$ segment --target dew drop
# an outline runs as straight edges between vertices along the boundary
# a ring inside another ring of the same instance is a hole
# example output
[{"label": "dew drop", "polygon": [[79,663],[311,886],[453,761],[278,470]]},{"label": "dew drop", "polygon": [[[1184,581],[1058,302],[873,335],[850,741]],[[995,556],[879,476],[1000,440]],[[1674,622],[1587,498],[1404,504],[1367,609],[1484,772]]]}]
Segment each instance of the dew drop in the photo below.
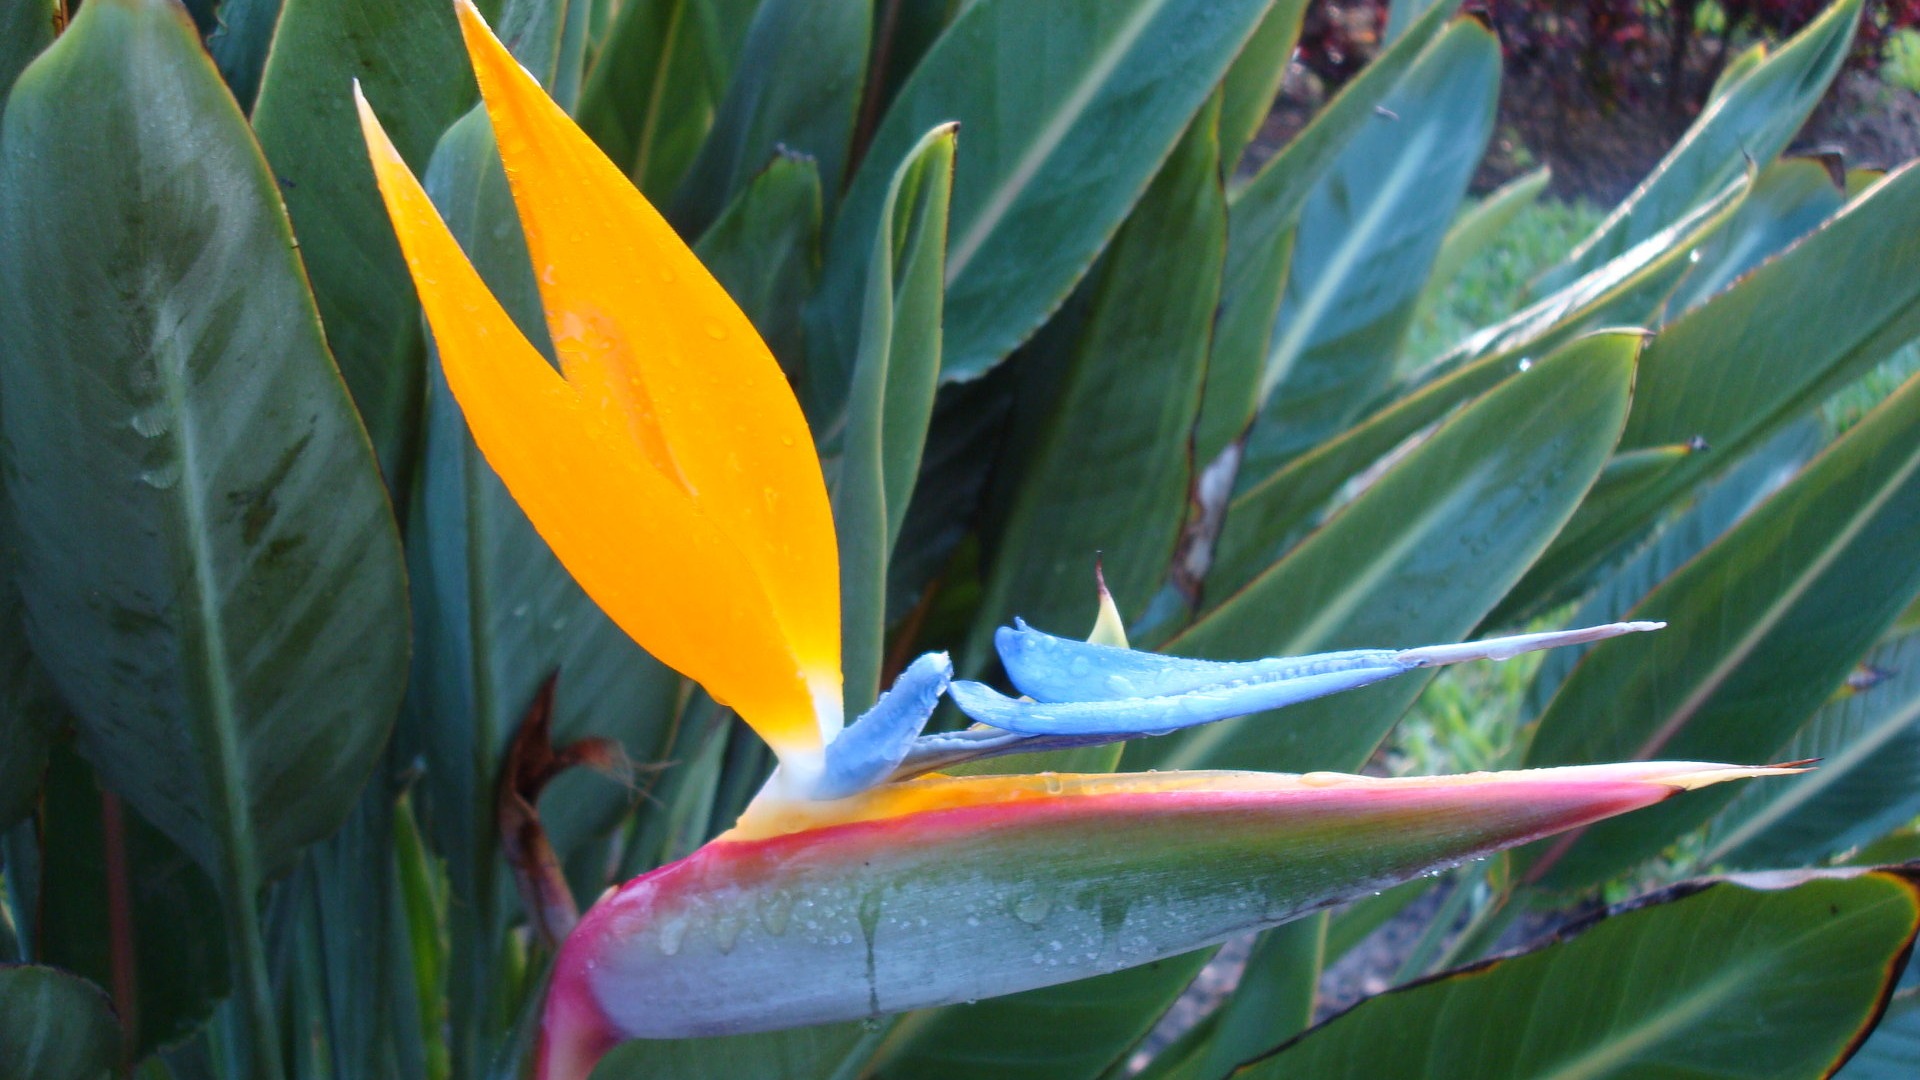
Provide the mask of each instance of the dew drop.
[{"label": "dew drop", "polygon": [[1301,784],[1311,787],[1325,787],[1336,786],[1350,779],[1344,774],[1335,772],[1317,771],[1303,774],[1299,778]]},{"label": "dew drop", "polygon": [[686,920],[680,916],[662,920],[659,924],[659,949],[663,955],[672,956],[677,954],[681,946],[687,929]]},{"label": "dew drop", "polygon": [[1533,360],[1529,357],[1522,357],[1517,364],[1517,370],[1521,372],[1526,372],[1530,370],[1533,365]]},{"label": "dew drop", "polygon": [[1052,909],[1052,898],[1042,893],[1034,893],[1020,898],[1013,906],[1014,915],[1027,925],[1038,925],[1044,921]]},{"label": "dew drop", "polygon": [[136,433],[147,438],[157,438],[167,433],[170,428],[170,417],[163,409],[153,409],[135,413],[131,420],[131,426]]},{"label": "dew drop", "polygon": [[708,337],[716,341],[726,339],[728,335],[727,330],[719,324],[710,322],[706,324],[704,328]]},{"label": "dew drop", "polygon": [[177,460],[172,460],[154,469],[144,470],[138,476],[142,483],[159,490],[169,490],[178,483],[182,474],[182,464]]}]

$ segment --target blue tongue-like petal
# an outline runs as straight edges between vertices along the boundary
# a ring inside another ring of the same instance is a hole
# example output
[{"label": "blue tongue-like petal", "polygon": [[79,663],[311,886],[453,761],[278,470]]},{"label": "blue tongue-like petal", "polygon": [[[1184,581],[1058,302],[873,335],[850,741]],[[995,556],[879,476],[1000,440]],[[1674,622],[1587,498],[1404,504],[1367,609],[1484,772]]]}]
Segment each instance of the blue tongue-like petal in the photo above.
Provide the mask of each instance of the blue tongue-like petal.
[{"label": "blue tongue-like petal", "polygon": [[[1158,698],[1238,684],[1273,683],[1361,669],[1373,669],[1391,661],[1394,650],[1372,649],[1240,662],[1198,660],[1087,643],[1043,633],[1016,619],[1014,627],[1001,627],[995,634],[995,645],[1011,682],[1021,693],[1039,702],[1087,702]],[[1340,685],[1323,693],[1349,688]]]},{"label": "blue tongue-like petal", "polygon": [[1007,731],[1035,735],[1104,735],[1155,734],[1277,708],[1371,684],[1410,670],[1482,659],[1504,659],[1529,651],[1586,643],[1664,625],[1642,621],[1400,650],[1361,650],[1242,662],[1192,660],[1085,643],[1041,633],[1016,620],[1016,627],[998,630],[995,641],[1010,679],[1031,701],[1012,699],[976,682],[953,683],[951,694],[961,710],[976,721]]},{"label": "blue tongue-like petal", "polygon": [[826,749],[823,775],[810,797],[826,800],[850,797],[887,781],[904,761],[952,678],[952,665],[946,652],[923,654],[903,671],[891,689],[882,695],[871,708],[843,730]]},{"label": "blue tongue-like petal", "polygon": [[1277,708],[1363,686],[1400,674],[1414,666],[1394,663],[1390,654],[1378,654],[1369,662],[1354,661],[1334,669],[1287,677],[1247,679],[1160,696],[1097,701],[1040,702],[1011,699],[978,682],[954,682],[949,691],[960,710],[976,721],[1005,730],[1034,735],[1156,734]]}]

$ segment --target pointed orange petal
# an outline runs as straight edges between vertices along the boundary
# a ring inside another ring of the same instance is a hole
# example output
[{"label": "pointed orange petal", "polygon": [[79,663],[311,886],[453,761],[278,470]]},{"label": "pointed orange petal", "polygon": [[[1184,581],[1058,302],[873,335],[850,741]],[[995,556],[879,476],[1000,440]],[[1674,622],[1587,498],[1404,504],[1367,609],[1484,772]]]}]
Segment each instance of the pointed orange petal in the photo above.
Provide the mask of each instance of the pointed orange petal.
[{"label": "pointed orange petal", "polygon": [[696,510],[686,493],[649,464],[628,434],[557,373],[525,339],[473,268],[361,97],[358,105],[374,171],[435,337],[445,374],[480,448],[556,555],[595,602],[644,648],[738,710],[783,757],[816,755],[821,744],[811,691],[757,582],[757,575],[722,530]]},{"label": "pointed orange petal", "polygon": [[[755,572],[817,693],[837,702],[840,676],[838,563],[830,506],[806,421],[776,361],[744,315],[653,207],[496,40],[472,5],[461,0],[460,20],[525,231],[552,333],[567,377],[595,407],[624,418],[627,431],[651,462],[686,490],[702,513],[735,542]],[[837,731],[836,703],[821,723]]]}]

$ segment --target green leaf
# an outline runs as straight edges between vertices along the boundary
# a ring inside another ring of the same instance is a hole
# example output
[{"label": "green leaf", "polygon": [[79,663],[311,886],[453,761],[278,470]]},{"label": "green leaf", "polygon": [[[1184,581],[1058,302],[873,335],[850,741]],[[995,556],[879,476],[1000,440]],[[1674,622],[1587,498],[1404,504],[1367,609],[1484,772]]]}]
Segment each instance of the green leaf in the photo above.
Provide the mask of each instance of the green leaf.
[{"label": "green leaf", "polygon": [[1920,335],[1920,170],[1911,166],[1888,176],[1810,236],[1663,328],[1646,349],[1622,452],[1704,439],[1714,454],[1694,456],[1636,486],[1590,502],[1495,615],[1497,620],[1514,619],[1581,576],[1728,457],[1737,457],[1866,372],[1895,349]]},{"label": "green leaf", "polygon": [[794,383],[799,381],[804,361],[803,327],[799,314],[803,299],[811,293],[818,279],[822,223],[822,191],[818,171],[812,160],[778,154],[750,183],[693,247],[701,260],[754,325]]},{"label": "green leaf", "polygon": [[1879,1023],[1854,1056],[1834,1075],[1840,1080],[1906,1080],[1920,1064],[1920,989],[1908,988],[1893,997]]},{"label": "green leaf", "polygon": [[205,45],[243,111],[251,111],[254,106],[264,66],[275,37],[277,22],[281,17],[285,0],[221,0],[217,14],[218,24],[206,37]]},{"label": "green leaf", "polygon": [[678,1080],[812,1080],[837,1075],[834,1068],[853,1057],[872,1034],[864,1023],[853,1022],[764,1033],[679,1040],[638,1040],[613,1050],[591,1074],[598,1080],[653,1080],[660,1077]]},{"label": "green leaf", "polygon": [[1759,171],[1745,199],[1728,224],[1698,248],[1698,259],[1666,306],[1666,319],[1674,318],[1726,288],[1733,281],[1813,231],[1843,207],[1847,195],[1836,179],[1833,161],[1816,158],[1792,158],[1778,161]]},{"label": "green leaf", "polygon": [[38,798],[52,735],[68,722],[26,639],[21,602],[12,571],[18,558],[6,529],[4,500],[0,496],[0,834],[31,812]]},{"label": "green leaf", "polygon": [[1489,249],[1518,215],[1536,202],[1551,180],[1551,167],[1543,166],[1507,182],[1460,213],[1448,230],[1434,259],[1418,307],[1429,309],[1451,288],[1463,267],[1476,256]]},{"label": "green leaf", "polygon": [[60,0],[0,0],[0,106],[4,106],[16,77],[36,55],[54,40],[56,30],[64,18],[64,7]]},{"label": "green leaf", "polygon": [[886,113],[852,181],[830,237],[822,292],[810,312],[810,402],[816,422],[839,414],[855,350],[868,258],[890,176],[911,146],[932,126],[957,120],[967,133],[954,184],[942,380],[978,378],[1031,335],[1064,300],[1120,225],[1273,0],[1068,0],[1043,5],[1021,0],[980,0],[962,13],[925,56]]},{"label": "green leaf", "polygon": [[1248,144],[1252,142],[1273,106],[1301,33],[1306,0],[1276,0],[1227,72],[1222,84],[1223,99],[1220,126],[1222,174],[1232,173]]},{"label": "green leaf", "polygon": [[1447,27],[1457,0],[1441,0],[1388,49],[1382,51],[1298,134],[1230,197],[1228,259],[1215,353],[1196,441],[1196,462],[1210,463],[1241,435],[1259,407],[1258,388],[1266,363],[1274,316],[1287,277],[1274,266],[1276,254],[1291,241],[1303,203],[1351,140],[1375,115],[1374,109],[1397,85],[1428,44]]},{"label": "green leaf", "polygon": [[1454,20],[1420,55],[1319,181],[1302,208],[1287,289],[1255,392],[1259,415],[1247,437],[1240,471],[1241,487],[1268,474],[1282,462],[1346,427],[1369,401],[1386,388],[1433,263],[1491,133],[1500,79],[1499,43],[1483,22],[1469,18]]},{"label": "green leaf", "polygon": [[876,1080],[967,1080],[987,1076],[1009,1080],[1094,1080],[1123,1065],[1127,1052],[1142,1039],[1214,954],[1210,948],[1081,981],[908,1015],[890,1033],[884,1051],[869,1068]]},{"label": "green leaf", "polygon": [[1920,920],[1912,871],[1814,874],[1689,884],[1626,904],[1537,951],[1488,961],[1373,997],[1234,1075],[1242,1080],[1305,1076],[1473,1078],[1713,1076],[1748,1079],[1826,1075],[1871,1030]]},{"label": "green leaf", "polygon": [[117,911],[126,930],[132,1010],[120,1020],[130,1030],[130,1046],[136,1059],[185,1038],[202,1025],[229,989],[229,957],[217,890],[204,871],[136,811],[97,787],[94,770],[64,746],[53,753],[42,818],[40,892],[32,899],[41,914],[33,959],[85,977],[103,987],[115,985],[112,946],[116,911],[110,867],[119,863],[127,891],[125,906]]},{"label": "green leaf", "polygon": [[586,29],[591,17],[592,0],[505,0],[493,25],[500,40],[508,45],[516,59],[539,80],[552,98],[569,112],[576,112],[583,78]]},{"label": "green leaf", "polygon": [[[1809,417],[1788,428],[1766,445],[1744,457],[1697,494],[1685,512],[1661,526],[1659,532],[1619,568],[1608,575],[1566,621],[1568,625],[1581,626],[1620,621],[1658,585],[1709,546],[1737,522],[1785,485],[1828,441],[1817,420]],[[1528,721],[1537,718],[1586,653],[1585,646],[1545,652],[1528,690],[1523,714]],[[1622,460],[1617,455],[1607,470],[1612,473]],[[1595,488],[1606,482],[1606,472]]]},{"label": "green leaf", "polygon": [[850,717],[864,711],[878,695],[884,644],[887,569],[912,496],[924,449],[943,349],[942,305],[948,222],[955,157],[955,127],[949,124],[930,129],[897,170],[880,211],[889,228],[875,237],[861,337],[847,409],[847,424],[833,484],[833,512],[839,541],[846,706]]},{"label": "green leaf", "polygon": [[732,71],[734,53],[726,43],[728,5],[709,0],[629,0],[621,6],[584,84],[577,113],[580,125],[651,201],[663,206],[698,152],[714,119]]},{"label": "green leaf", "polygon": [[109,784],[208,870],[220,888],[258,1076],[274,1074],[272,1025],[253,904],[258,885],[343,821],[386,739],[404,683],[407,657],[405,585],[398,537],[368,442],[329,355],[273,180],[240,112],[178,5],[152,0],[96,0],[18,81],[8,108],[0,173],[0,333],[11,345],[0,369],[0,428],[5,432],[10,510],[20,539],[22,591],[33,648],[76,716],[83,750]]},{"label": "green leaf", "polygon": [[1821,758],[1816,771],[1734,799],[1715,821],[1701,863],[1749,867],[1804,865],[1875,839],[1920,814],[1920,792],[1911,781],[1920,758],[1920,635],[1910,635],[1875,648],[1860,664],[1867,686],[1844,689],[1811,717],[1785,750],[1794,759]]},{"label": "green leaf", "polygon": [[985,671],[994,629],[1019,616],[1059,632],[1092,624],[1097,604],[1091,569],[1098,553],[1107,583],[1122,613],[1139,613],[1161,583],[1187,512],[1191,467],[1188,444],[1200,401],[1213,319],[1221,287],[1226,226],[1216,105],[1204,109],[1097,267],[1072,343],[1064,348],[1047,410],[1023,426],[1033,445],[1020,458],[1022,471],[992,551],[990,570],[961,670]]},{"label": "green leaf", "polygon": [[836,195],[840,192],[860,92],[865,81],[870,31],[873,21],[872,0],[764,0],[753,14],[738,63],[739,75],[731,81],[699,153],[677,187],[671,215],[681,233],[702,234],[743,187],[778,154],[798,154],[814,159],[822,189]]},{"label": "green leaf", "polygon": [[253,114],[253,126],[277,179],[297,236],[327,336],[391,484],[404,491],[419,433],[422,345],[418,301],[374,183],[350,91],[356,78],[403,156],[415,167],[423,165],[442,131],[473,103],[476,93],[450,3],[434,0],[287,0]]},{"label": "green leaf", "polygon": [[1263,932],[1256,940],[1234,991],[1209,1018],[1205,1044],[1187,1065],[1191,1076],[1224,1076],[1234,1065],[1273,1045],[1276,1040],[1310,1027],[1316,1007],[1317,986],[1326,959],[1328,917],[1323,913]]},{"label": "green leaf", "polygon": [[1721,85],[1690,129],[1648,176],[1562,264],[1542,277],[1541,290],[1551,290],[1599,265],[1682,217],[1688,210],[1751,167],[1768,165],[1786,146],[1823,96],[1849,52],[1864,0],[1838,0],[1779,49],[1750,70]]},{"label": "green leaf", "polygon": [[120,1031],[104,992],[82,979],[46,966],[0,966],[0,1057],[19,1080],[107,1080],[114,1075],[120,1059]]},{"label": "green leaf", "polygon": [[[1419,443],[1311,536],[1165,646],[1166,652],[1219,659],[1298,654],[1353,647],[1395,647],[1458,639],[1474,626],[1567,519],[1607,459],[1627,408],[1640,336],[1629,331],[1580,338],[1478,400]],[[1425,683],[1413,677],[1173,736],[1130,744],[1127,760],[1161,768],[1358,769]]]},{"label": "green leaf", "polygon": [[[1771,760],[1920,589],[1920,564],[1903,556],[1920,543],[1920,378],[1915,378],[1801,472],[1796,478],[1633,608],[1632,618],[1668,621],[1669,629],[1639,648],[1597,645],[1561,688],[1540,720],[1526,760],[1536,765],[1703,755],[1712,760]],[[1626,827],[1601,827],[1541,855],[1527,876],[1551,887],[1576,887],[1599,881],[1649,856],[1726,804],[1709,795],[1681,810],[1655,809]]]}]

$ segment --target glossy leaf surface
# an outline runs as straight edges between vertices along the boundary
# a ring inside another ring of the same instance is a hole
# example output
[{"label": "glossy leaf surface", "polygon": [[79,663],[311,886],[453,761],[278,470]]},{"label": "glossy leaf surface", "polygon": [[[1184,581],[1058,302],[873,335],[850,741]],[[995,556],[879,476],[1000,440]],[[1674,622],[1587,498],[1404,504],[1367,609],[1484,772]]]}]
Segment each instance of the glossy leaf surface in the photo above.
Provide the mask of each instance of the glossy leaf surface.
[{"label": "glossy leaf surface", "polygon": [[[1920,564],[1904,556],[1920,543],[1920,378],[1915,378],[1803,470],[1793,481],[1634,607],[1633,616],[1667,621],[1662,647],[1653,657],[1606,642],[1595,647],[1560,689],[1542,717],[1526,760],[1531,764],[1646,758],[1732,747],[1765,757],[1784,745],[1920,589]],[[1682,815],[1656,811],[1625,827],[1604,827],[1556,844],[1527,873],[1550,887],[1583,886],[1630,867],[1718,808],[1721,801],[1708,796]]]},{"label": "glossy leaf surface", "polygon": [[1242,483],[1267,475],[1281,461],[1343,429],[1388,382],[1431,268],[1491,132],[1500,79],[1500,48],[1490,29],[1475,19],[1457,19],[1429,45],[1346,146],[1303,204],[1285,300],[1280,308],[1256,393],[1263,407],[1247,438]]},{"label": "glossy leaf surface", "polygon": [[[0,324],[10,345],[0,389],[23,592],[34,649],[76,714],[84,749],[109,782],[227,886],[248,891],[341,821],[385,739],[398,704],[407,656],[404,589],[397,533],[364,435],[325,347],[272,180],[234,104],[178,9],[154,0],[107,0],[89,7],[14,89],[0,163],[0,278],[37,285],[1,289]],[[127,169],[91,168],[106,153],[132,154]]]},{"label": "glossy leaf surface", "polygon": [[1221,287],[1226,225],[1215,109],[1201,113],[1102,261],[1049,408],[1031,417],[1022,435],[1033,440],[992,551],[992,562],[964,661],[969,672],[983,671],[993,630],[1019,616],[1055,628],[1091,625],[1097,604],[1092,572],[1095,557],[1122,613],[1141,612],[1164,576],[1188,508],[1190,441],[1206,371],[1211,326]]},{"label": "glossy leaf surface", "polygon": [[1865,685],[1845,688],[1813,715],[1785,750],[1795,759],[1821,758],[1819,774],[1793,780],[1757,798],[1735,798],[1717,819],[1701,863],[1761,868],[1809,863],[1874,839],[1920,814],[1920,795],[1912,781],[1920,756],[1920,635],[1908,635],[1868,652],[1853,679]]},{"label": "glossy leaf surface", "polygon": [[0,965],[0,1056],[19,1080],[105,1080],[114,1075],[120,1058],[120,1031],[104,992],[81,978],[49,967],[22,965]]},{"label": "glossy leaf surface", "polygon": [[828,246],[828,264],[810,343],[815,413],[838,398],[846,384],[877,212],[893,170],[922,133],[939,123],[960,122],[967,148],[957,160],[948,256],[943,380],[975,379],[1006,356],[1057,308],[1119,226],[1270,5],[1271,0],[1077,0],[1036,6],[1023,0],[981,0],[966,9],[928,52],[890,107],[852,181]]},{"label": "glossy leaf surface", "polygon": [[[1394,464],[1309,538],[1217,605],[1164,648],[1170,653],[1225,660],[1458,639],[1470,629],[1563,523],[1601,468],[1625,416],[1639,336],[1617,332],[1580,339],[1473,404]],[[1159,740],[1137,741],[1129,747],[1128,761],[1159,767],[1358,768],[1424,683],[1418,676],[1291,708],[1286,714],[1245,717]]]},{"label": "glossy leaf surface", "polygon": [[[873,14],[871,0],[762,0],[745,34],[736,77],[731,80],[699,153],[680,182],[669,215],[684,233],[702,233],[744,186],[778,154],[802,155],[814,160],[824,190],[839,195],[860,91],[864,82]],[[685,118],[665,116],[665,123],[686,123]]]},{"label": "glossy leaf surface", "polygon": [[442,132],[474,102],[474,90],[449,2],[436,0],[287,0],[251,121],[287,204],[328,339],[392,485],[403,491],[417,437],[422,385],[419,310],[364,152],[352,98],[353,79],[375,105],[405,158],[422,168]]},{"label": "glossy leaf surface", "polygon": [[1865,873],[1786,874],[1686,885],[1630,903],[1543,949],[1478,964],[1372,998],[1305,1035],[1276,1054],[1236,1072],[1236,1078],[1421,1076],[1483,1080],[1513,1077],[1674,1077],[1694,1075],[1749,1078],[1827,1075],[1870,1029],[1920,925],[1920,902],[1910,870]]}]

